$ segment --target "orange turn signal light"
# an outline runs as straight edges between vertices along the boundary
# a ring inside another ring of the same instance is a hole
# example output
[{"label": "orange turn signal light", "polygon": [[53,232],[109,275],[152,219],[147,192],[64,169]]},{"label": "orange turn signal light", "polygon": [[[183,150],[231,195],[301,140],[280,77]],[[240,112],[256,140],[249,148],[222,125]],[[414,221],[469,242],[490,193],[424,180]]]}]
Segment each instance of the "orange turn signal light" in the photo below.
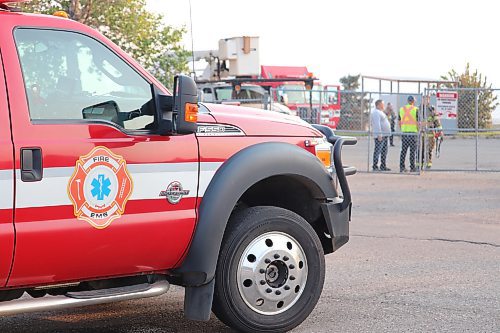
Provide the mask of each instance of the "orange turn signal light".
[{"label": "orange turn signal light", "polygon": [[196,123],[198,119],[198,106],[197,104],[187,103],[185,105],[185,121],[187,122]]}]

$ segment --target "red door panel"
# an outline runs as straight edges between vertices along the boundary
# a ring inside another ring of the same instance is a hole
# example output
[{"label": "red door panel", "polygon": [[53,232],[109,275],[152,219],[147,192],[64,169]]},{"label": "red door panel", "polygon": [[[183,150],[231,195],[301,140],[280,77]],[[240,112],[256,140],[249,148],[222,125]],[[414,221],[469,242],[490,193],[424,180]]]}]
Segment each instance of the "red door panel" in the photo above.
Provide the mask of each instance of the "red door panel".
[{"label": "red door panel", "polygon": [[12,261],[14,242],[13,208],[14,188],[13,155],[7,99],[6,92],[1,53],[0,54],[0,288],[5,285],[8,277]]},{"label": "red door panel", "polygon": [[[2,34],[5,43],[10,44],[7,55],[10,65],[6,70],[11,108],[16,174],[16,200],[15,219],[17,240],[14,264],[8,286],[17,286],[58,283],[68,281],[126,275],[163,270],[173,267],[185,251],[193,232],[196,216],[198,173],[198,148],[195,136],[161,136],[139,131],[131,132],[99,119],[105,116],[109,106],[86,108],[97,102],[118,101],[120,112],[124,110],[122,100],[134,103],[134,99],[126,97],[137,93],[132,89],[115,93],[112,88],[107,92],[89,92],[89,89],[101,90],[114,85],[126,85],[129,78],[140,76],[141,70],[122,71],[128,66],[108,59],[109,48],[80,34],[73,38],[73,33],[61,31],[70,41],[65,44],[81,50],[76,54],[68,53],[69,47],[56,48],[39,46],[58,30],[44,32],[44,38],[33,50],[27,41],[17,55],[13,34]],[[28,182],[22,180],[20,154],[21,149],[34,147],[41,150],[43,176],[40,181]],[[60,68],[44,81],[38,79],[44,72],[37,73],[39,66],[24,62],[37,60],[47,50],[65,59]],[[88,86],[88,79],[96,70],[117,76],[116,80]],[[165,196],[165,191],[172,184],[185,191],[179,202],[170,202]],[[64,115],[74,109],[73,102],[84,119],[58,119],[59,114]],[[82,70],[82,66],[102,58],[109,60],[88,70]],[[23,38],[36,38],[36,31],[29,31]],[[51,76],[58,76],[51,88]],[[87,114],[100,116],[86,120]],[[102,46],[102,54],[97,54],[95,50]],[[19,56],[24,61],[22,74]],[[29,106],[25,92],[25,86],[28,90]]]}]

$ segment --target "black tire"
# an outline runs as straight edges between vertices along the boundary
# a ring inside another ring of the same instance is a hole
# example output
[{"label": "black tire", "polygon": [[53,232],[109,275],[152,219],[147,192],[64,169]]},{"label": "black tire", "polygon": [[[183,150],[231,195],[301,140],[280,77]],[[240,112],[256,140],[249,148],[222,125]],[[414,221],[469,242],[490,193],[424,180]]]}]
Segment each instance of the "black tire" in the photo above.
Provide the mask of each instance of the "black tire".
[{"label": "black tire", "polygon": [[320,240],[311,225],[299,215],[288,210],[276,207],[259,206],[245,209],[233,214],[226,229],[217,265],[213,305],[212,309],[216,316],[227,325],[237,330],[245,332],[285,332],[301,324],[309,315],[317,303],[322,291],[325,273],[324,254]]}]

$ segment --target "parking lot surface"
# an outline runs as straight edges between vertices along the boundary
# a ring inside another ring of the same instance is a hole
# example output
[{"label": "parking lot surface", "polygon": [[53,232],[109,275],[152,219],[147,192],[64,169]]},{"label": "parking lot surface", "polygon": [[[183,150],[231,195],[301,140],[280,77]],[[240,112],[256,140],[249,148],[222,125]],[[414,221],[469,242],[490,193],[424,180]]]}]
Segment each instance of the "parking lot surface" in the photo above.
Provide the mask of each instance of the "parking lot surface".
[{"label": "parking lot surface", "polygon": [[[323,294],[316,308],[310,316],[295,332],[500,332],[500,173],[426,173],[420,176],[406,175],[365,174],[350,177],[354,203],[350,242],[336,253],[327,257],[327,272]],[[66,333],[117,332],[232,332],[213,316],[207,324],[184,320],[182,316],[183,288],[173,287],[166,295],[156,298],[61,311],[21,315],[0,319],[0,332],[62,332]]]}]

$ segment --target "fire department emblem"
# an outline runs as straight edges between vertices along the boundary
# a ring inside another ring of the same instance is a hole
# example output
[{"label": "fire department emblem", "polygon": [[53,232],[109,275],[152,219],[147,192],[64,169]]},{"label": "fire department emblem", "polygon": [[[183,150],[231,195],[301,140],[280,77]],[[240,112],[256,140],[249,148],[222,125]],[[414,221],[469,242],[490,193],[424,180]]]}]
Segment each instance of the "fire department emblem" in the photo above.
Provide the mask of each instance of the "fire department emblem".
[{"label": "fire department emblem", "polygon": [[88,222],[94,227],[98,229],[103,229],[109,226],[112,221],[120,217],[124,212],[126,203],[132,192],[133,187],[132,180],[127,170],[126,163],[122,156],[113,154],[107,147],[96,147],[87,155],[80,157],[76,164],[75,170],[68,184],[68,193],[74,207],[74,213],[77,218]]}]

